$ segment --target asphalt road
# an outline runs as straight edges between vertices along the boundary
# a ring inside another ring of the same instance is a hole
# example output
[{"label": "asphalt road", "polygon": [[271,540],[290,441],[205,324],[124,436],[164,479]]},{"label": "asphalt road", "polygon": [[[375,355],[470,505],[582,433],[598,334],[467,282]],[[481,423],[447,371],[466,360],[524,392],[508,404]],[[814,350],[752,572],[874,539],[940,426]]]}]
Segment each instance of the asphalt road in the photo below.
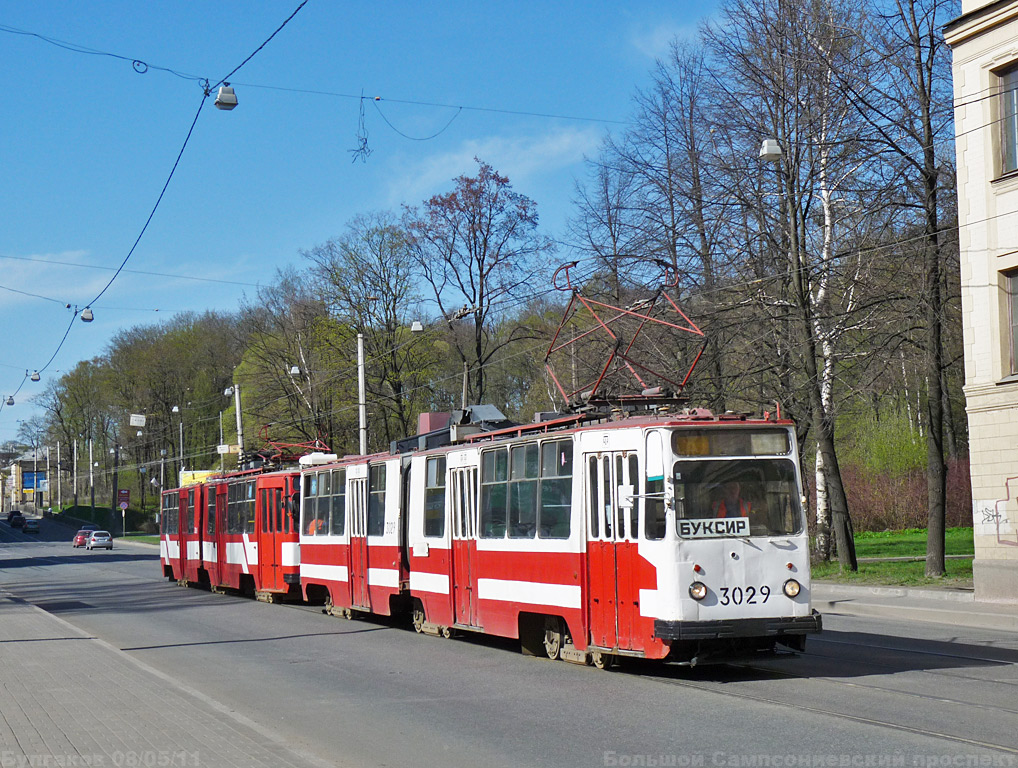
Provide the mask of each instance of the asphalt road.
[{"label": "asphalt road", "polygon": [[925,624],[828,617],[822,637],[811,638],[805,655],[691,669],[636,662],[612,672],[521,656],[515,643],[479,638],[445,640],[418,635],[394,622],[334,619],[309,606],[273,605],[179,587],[162,579],[155,548],[118,544],[112,552],[71,549],[69,530],[45,519],[40,536],[21,534],[0,521],[0,587],[50,611],[253,722],[293,746],[341,764],[390,766],[663,765],[756,768],[853,767],[1018,766],[1018,636]]}]

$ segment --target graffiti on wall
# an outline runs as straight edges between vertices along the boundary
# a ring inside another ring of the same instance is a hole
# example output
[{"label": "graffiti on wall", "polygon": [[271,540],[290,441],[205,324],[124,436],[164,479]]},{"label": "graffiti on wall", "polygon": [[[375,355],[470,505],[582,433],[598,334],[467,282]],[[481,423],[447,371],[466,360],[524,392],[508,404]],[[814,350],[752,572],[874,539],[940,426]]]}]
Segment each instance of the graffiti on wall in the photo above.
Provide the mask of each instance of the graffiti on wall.
[{"label": "graffiti on wall", "polygon": [[[998,544],[1010,546],[1018,546],[1018,535],[1013,517],[1014,513],[1008,510],[1009,502],[1018,501],[1018,477],[1009,477],[1004,482],[1004,498],[992,500],[978,500],[974,502],[974,513],[973,518],[975,534],[995,536]],[[1009,505],[1014,507],[1015,503]]]}]

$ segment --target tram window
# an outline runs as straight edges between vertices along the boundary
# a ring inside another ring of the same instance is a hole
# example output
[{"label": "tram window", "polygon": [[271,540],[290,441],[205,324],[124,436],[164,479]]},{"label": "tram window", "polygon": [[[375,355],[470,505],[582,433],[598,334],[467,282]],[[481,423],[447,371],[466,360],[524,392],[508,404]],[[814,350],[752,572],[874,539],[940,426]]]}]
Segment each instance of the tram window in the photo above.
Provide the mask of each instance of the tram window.
[{"label": "tram window", "polygon": [[639,495],[639,462],[638,458],[635,454],[631,454],[628,458],[628,481],[633,489],[634,495],[630,509],[629,534],[629,538],[634,540],[638,538],[639,515],[639,510],[642,500]]},{"label": "tram window", "polygon": [[446,467],[446,457],[434,457],[426,459],[425,494],[425,502],[423,528],[424,537],[435,538],[440,538],[444,536],[445,528]]},{"label": "tram window", "polygon": [[602,474],[603,494],[602,498],[604,526],[604,535],[606,539],[612,539],[613,521],[612,514],[611,466],[609,457],[605,456],[602,461]]},{"label": "tram window", "polygon": [[532,538],[536,535],[537,512],[537,493],[539,462],[538,457],[538,444],[532,443],[527,445],[515,446],[511,450],[508,515],[508,533],[511,538]]},{"label": "tram window", "polygon": [[332,514],[330,532],[334,535],[343,535],[345,531],[346,507],[346,479],[345,470],[333,471],[332,484]]},{"label": "tram window", "polygon": [[801,531],[803,523],[794,465],[789,459],[755,459],[715,460],[708,459],[679,461],[675,463],[673,478],[678,519],[716,517],[721,504],[726,495],[737,491],[738,502],[726,501],[726,517],[728,504],[738,504],[738,516],[749,518],[750,535],[767,535],[772,536],[791,535]]},{"label": "tram window", "polygon": [[255,483],[252,481],[245,483],[244,490],[245,495],[242,509],[244,524],[243,533],[254,533],[256,529],[255,524]]},{"label": "tram window", "polygon": [[275,528],[276,532],[283,532],[283,516],[282,489],[278,488],[273,490],[273,507],[275,515]]},{"label": "tram window", "polygon": [[572,478],[572,441],[567,441],[544,442],[541,447],[542,456],[541,469],[539,522],[539,536],[543,538],[568,538],[570,534]]},{"label": "tram window", "polygon": [[369,466],[369,494],[367,516],[367,536],[380,536],[384,534],[385,518],[386,472],[385,464]]},{"label": "tram window", "polygon": [[590,538],[593,539],[599,538],[599,513],[598,490],[599,486],[598,479],[598,461],[596,457],[591,456],[588,462],[589,466],[588,471],[588,506],[590,518]]},{"label": "tram window", "polygon": [[330,532],[332,499],[331,494],[331,474],[328,470],[318,473],[318,495],[316,509],[316,515],[317,523],[314,533],[317,535],[326,535]]},{"label": "tram window", "polygon": [[215,536],[216,532],[216,502],[217,490],[216,486],[209,486],[208,491],[206,519],[206,533],[210,536]]},{"label": "tram window", "polygon": [[187,496],[186,519],[186,530],[188,534],[194,534],[196,531],[195,516],[195,489],[190,489]]},{"label": "tram window", "polygon": [[506,534],[506,509],[508,493],[508,452],[503,448],[482,453],[480,513],[480,537],[485,538],[503,538]]},{"label": "tram window", "polygon": [[226,532],[230,534],[238,533],[240,528],[238,523],[237,506],[237,483],[232,483],[228,486],[227,497],[227,527]]},{"label": "tram window", "polygon": [[271,518],[271,511],[268,506],[268,494],[267,489],[262,488],[260,494],[261,498],[262,520],[262,533],[269,533],[269,522]]},{"label": "tram window", "polygon": [[317,500],[318,479],[316,474],[309,474],[304,477],[303,501],[302,510],[303,515],[302,528],[302,533],[310,536],[312,523],[316,520]]},{"label": "tram window", "polygon": [[645,482],[644,500],[645,518],[645,538],[649,540],[659,540],[664,538],[667,528],[666,508],[664,502],[664,477],[648,478]]}]

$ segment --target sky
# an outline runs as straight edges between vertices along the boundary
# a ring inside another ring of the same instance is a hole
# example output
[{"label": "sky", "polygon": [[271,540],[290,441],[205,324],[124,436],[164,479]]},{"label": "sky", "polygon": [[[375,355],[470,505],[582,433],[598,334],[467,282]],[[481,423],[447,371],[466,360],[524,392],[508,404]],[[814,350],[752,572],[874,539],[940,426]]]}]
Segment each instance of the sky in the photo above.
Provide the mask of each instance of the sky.
[{"label": "sky", "polygon": [[[476,172],[475,156],[509,177],[515,189],[536,201],[543,234],[564,240],[576,187],[608,132],[624,132],[637,88],[649,86],[653,65],[674,38],[691,37],[720,0],[511,2],[367,3],[311,0],[230,79],[240,105],[232,111],[216,110],[195,77],[217,83],[255,52],[300,4],[300,0],[187,2],[13,0],[0,6],[0,396],[5,400],[20,388],[13,406],[0,408],[0,442],[15,438],[21,420],[39,413],[33,402],[50,380],[105,351],[119,330],[166,321],[179,311],[234,310],[286,266],[304,266],[300,253],[342,233],[346,223],[359,214],[414,205],[451,188],[455,177]],[[130,252],[124,271],[92,306],[95,319],[89,325],[73,318],[98,295]],[[66,340],[36,384],[25,377],[49,362],[66,332]],[[108,55],[72,52],[42,38]],[[355,154],[364,136],[371,155]]]}]

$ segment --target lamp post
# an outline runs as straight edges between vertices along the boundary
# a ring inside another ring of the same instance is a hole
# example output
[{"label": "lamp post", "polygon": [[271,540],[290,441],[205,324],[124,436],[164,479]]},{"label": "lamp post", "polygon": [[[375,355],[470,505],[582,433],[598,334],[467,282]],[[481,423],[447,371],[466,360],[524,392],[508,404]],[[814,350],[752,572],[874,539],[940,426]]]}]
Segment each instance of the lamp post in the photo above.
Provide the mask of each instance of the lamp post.
[{"label": "lamp post", "polygon": [[234,395],[235,399],[236,420],[237,428],[237,439],[239,451],[238,458],[238,465],[243,464],[243,444],[244,446],[241,404],[241,397],[239,383],[228,387],[224,391],[224,396]]},{"label": "lamp post", "polygon": [[357,338],[358,372],[358,399],[359,411],[360,455],[367,455],[366,398],[365,356],[364,353],[364,337],[362,333],[358,333]]},{"label": "lamp post", "polygon": [[179,406],[174,405],[171,410],[172,413],[177,413],[179,417],[178,425],[179,429],[179,443],[178,466],[178,486],[180,483],[180,476],[184,469],[184,451],[183,428],[183,415],[182,410]]},{"label": "lamp post", "polygon": [[93,439],[90,436],[89,441],[89,480],[91,503],[91,519],[94,523],[95,513],[95,498],[94,475]]},{"label": "lamp post", "polygon": [[[114,446],[110,451],[114,458],[113,463],[113,478],[112,491],[111,512],[115,509],[115,505],[119,499],[118,489],[119,481],[119,446],[115,441]],[[123,527],[126,518],[125,517],[126,510],[122,510],[122,537],[125,531]]]}]

